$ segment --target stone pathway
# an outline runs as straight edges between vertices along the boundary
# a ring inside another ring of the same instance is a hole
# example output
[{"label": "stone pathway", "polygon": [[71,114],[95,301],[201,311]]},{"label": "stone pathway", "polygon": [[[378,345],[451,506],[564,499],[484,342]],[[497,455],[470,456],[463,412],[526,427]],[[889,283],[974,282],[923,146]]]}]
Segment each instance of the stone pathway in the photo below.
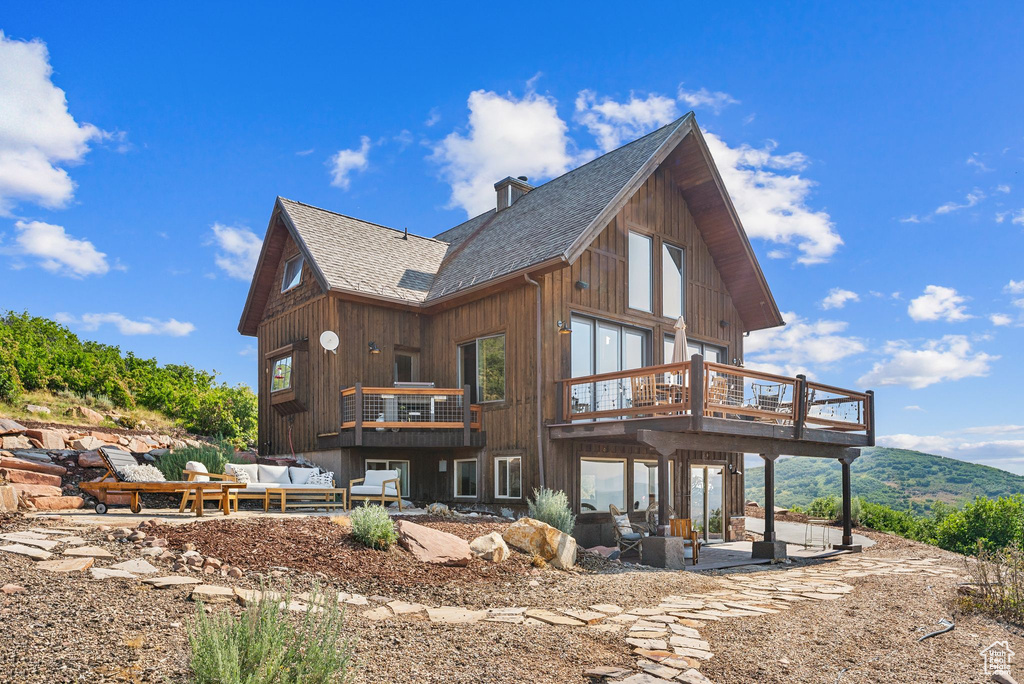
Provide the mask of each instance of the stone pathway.
[{"label": "stone pathway", "polygon": [[[607,666],[590,668],[583,674],[594,679],[629,684],[711,684],[698,668],[715,655],[699,631],[706,622],[779,613],[800,602],[840,600],[855,588],[844,580],[865,576],[912,573],[958,578],[959,571],[926,558],[889,559],[847,555],[827,564],[747,574],[734,574],[717,578],[721,588],[709,592],[666,596],[655,606],[639,606],[627,609],[611,603],[593,604],[584,609],[544,607],[498,607],[476,610],[455,606],[430,606],[386,598],[340,593],[337,600],[351,609],[366,608],[359,615],[368,620],[425,619],[437,624],[511,624],[535,626],[542,629],[554,626],[623,633],[624,644],[636,658],[636,670]],[[141,558],[103,568],[94,566],[96,560],[114,557],[103,548],[83,546],[80,538],[63,531],[35,528],[29,531],[0,535],[8,544],[0,547],[0,551],[36,559],[35,567],[45,571],[67,573],[89,571],[95,580],[135,579],[159,589],[188,585],[190,598],[210,603],[234,601],[244,606],[261,598],[260,591],[202,583],[199,578],[176,575],[140,578],[139,575],[159,575],[159,569]],[[318,610],[309,594],[297,594],[286,606],[291,611]],[[69,547],[51,561],[60,546]]]}]

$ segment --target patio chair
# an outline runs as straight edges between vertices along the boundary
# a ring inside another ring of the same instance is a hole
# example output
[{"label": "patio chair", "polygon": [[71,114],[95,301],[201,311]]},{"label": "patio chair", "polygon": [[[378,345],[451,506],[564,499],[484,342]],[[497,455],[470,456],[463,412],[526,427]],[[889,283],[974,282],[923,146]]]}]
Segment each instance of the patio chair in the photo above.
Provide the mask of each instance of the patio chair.
[{"label": "patio chair", "polygon": [[383,507],[387,501],[397,502],[399,511],[403,510],[400,489],[400,475],[398,470],[367,470],[364,477],[351,480],[348,495],[350,504],[356,500],[369,501],[378,501]]},{"label": "patio chair", "polygon": [[628,514],[623,513],[614,505],[609,505],[609,510],[613,519],[613,530],[616,544],[622,555],[633,549],[638,555],[642,555],[642,545],[643,539],[647,534],[645,527],[641,525],[632,523],[629,519]]},{"label": "patio chair", "polygon": [[674,537],[682,537],[684,540],[684,546],[691,546],[692,565],[696,565],[699,561],[699,553],[700,541],[698,533],[694,527],[690,518],[674,518],[670,520],[670,534]]},{"label": "patio chair", "polygon": [[[708,386],[708,392],[705,400],[707,405],[723,405],[727,404],[728,396],[728,387],[727,378],[723,375],[716,375],[710,379]],[[725,416],[721,411],[717,411],[712,408],[705,408],[705,415],[711,417],[716,414],[721,416]]]}]

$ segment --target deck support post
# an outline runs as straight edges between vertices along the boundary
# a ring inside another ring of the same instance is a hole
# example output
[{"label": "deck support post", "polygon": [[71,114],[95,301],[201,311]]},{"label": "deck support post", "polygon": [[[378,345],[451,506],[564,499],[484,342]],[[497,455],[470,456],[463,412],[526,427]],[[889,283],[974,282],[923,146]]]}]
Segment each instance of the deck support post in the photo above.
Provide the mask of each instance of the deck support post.
[{"label": "deck support post", "polygon": [[767,454],[761,454],[764,464],[765,503],[764,508],[764,540],[759,542],[752,542],[752,557],[757,558],[782,559],[787,557],[786,543],[777,541],[775,532],[774,465],[777,455]]},{"label": "deck support post", "polygon": [[470,385],[466,384],[463,388],[463,397],[462,402],[464,430],[463,438],[464,446],[468,447],[471,446],[471,394]]},{"label": "deck support post", "polygon": [[355,446],[362,446],[363,442],[363,388],[362,383],[355,383],[355,391],[353,399],[355,412],[354,415],[354,442]]},{"label": "deck support post", "polygon": [[851,464],[856,457],[852,455],[839,459],[842,467],[842,503],[843,527],[842,544],[834,546],[835,549],[858,552],[862,550],[861,545],[853,544],[852,522]]},{"label": "deck support post", "polygon": [[669,461],[668,454],[664,452],[659,452],[658,467],[658,528],[657,532],[658,536],[668,536],[668,530],[670,526],[668,521],[669,477]]},{"label": "deck support post", "polygon": [[807,412],[806,399],[806,376],[798,373],[794,387],[796,394],[794,398],[794,406],[796,411],[794,422],[794,437],[798,440],[803,439],[805,421]]},{"label": "deck support post", "polygon": [[705,386],[706,382],[702,355],[696,354],[691,356],[689,372],[690,411],[693,429],[699,433],[702,429],[705,401]]}]

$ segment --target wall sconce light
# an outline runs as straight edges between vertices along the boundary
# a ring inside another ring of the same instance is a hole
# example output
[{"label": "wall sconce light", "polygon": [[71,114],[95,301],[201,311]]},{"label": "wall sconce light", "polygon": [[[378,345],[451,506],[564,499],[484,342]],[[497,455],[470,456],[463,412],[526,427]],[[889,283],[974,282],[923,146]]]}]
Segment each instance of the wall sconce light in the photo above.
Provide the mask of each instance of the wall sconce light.
[{"label": "wall sconce light", "polygon": [[727,328],[729,325],[729,321],[722,319],[719,323],[721,328]]},{"label": "wall sconce light", "polygon": [[585,281],[581,280],[576,280],[574,286],[575,284],[576,289],[584,290],[589,288],[589,283]]},{"label": "wall sconce light", "polygon": [[738,469],[734,463],[728,464],[728,469],[731,474],[737,475],[741,475],[744,473]]},{"label": "wall sconce light", "polygon": [[370,341],[368,344],[370,354],[380,354],[381,352],[380,348],[379,348],[374,341]]},{"label": "wall sconce light", "polygon": [[560,320],[557,322],[558,330],[559,334],[569,334],[573,331],[569,328],[564,321]]}]

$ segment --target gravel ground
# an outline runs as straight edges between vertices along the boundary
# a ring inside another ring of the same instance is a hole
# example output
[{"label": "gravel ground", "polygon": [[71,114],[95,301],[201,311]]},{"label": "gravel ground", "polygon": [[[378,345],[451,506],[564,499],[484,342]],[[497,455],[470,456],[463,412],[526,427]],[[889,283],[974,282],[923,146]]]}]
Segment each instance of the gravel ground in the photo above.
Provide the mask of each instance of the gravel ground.
[{"label": "gravel ground", "polygon": [[[956,630],[919,644],[915,640],[953,610],[954,580],[905,574],[850,578],[857,590],[838,601],[798,603],[792,610],[773,615],[728,619],[702,626],[701,632],[717,655],[700,668],[715,682],[837,682],[856,682],[983,682],[979,650],[994,641],[1008,638],[1016,652],[1024,654],[1024,641],[996,623],[976,616],[954,615]],[[658,571],[628,566],[598,572],[534,570],[520,553],[499,572],[494,566],[419,569],[418,582],[384,580],[392,573],[408,572],[408,557],[398,550],[385,555],[347,547],[343,529],[319,517],[302,520],[214,521],[200,524],[206,539],[182,525],[160,531],[175,546],[191,538],[203,555],[213,555],[249,570],[242,580],[212,579],[212,583],[256,586],[279,561],[241,553],[245,546],[265,538],[286,549],[319,540],[310,559],[357,556],[361,561],[331,568],[294,562],[304,554],[293,550],[290,573],[270,581],[304,588],[315,579],[341,590],[436,605],[580,608],[596,603],[614,603],[627,608],[656,605],[664,595],[707,592],[720,588],[717,575]],[[183,589],[153,590],[132,580],[92,580],[86,575],[60,575],[37,570],[29,559],[3,554],[0,564],[0,586],[9,582],[25,586],[27,593],[0,597],[0,682],[183,682],[187,671],[186,627],[197,609]],[[356,682],[584,682],[582,670],[595,665],[633,665],[621,630],[497,624],[445,625],[408,617],[373,622],[354,609],[346,622],[355,640]],[[954,554],[874,532],[877,543],[864,557],[936,557],[956,568],[962,562]],[[129,544],[105,541],[105,532],[83,533],[90,543],[112,550],[119,561],[139,556]],[[495,523],[427,522],[469,539]],[[41,525],[39,520],[0,518],[3,532]],[[222,540],[234,528],[240,545]],[[234,604],[214,609],[240,611]],[[764,573],[764,566],[740,572]],[[215,525],[226,525],[223,534],[215,532]],[[169,570],[167,561],[152,562]]]}]

